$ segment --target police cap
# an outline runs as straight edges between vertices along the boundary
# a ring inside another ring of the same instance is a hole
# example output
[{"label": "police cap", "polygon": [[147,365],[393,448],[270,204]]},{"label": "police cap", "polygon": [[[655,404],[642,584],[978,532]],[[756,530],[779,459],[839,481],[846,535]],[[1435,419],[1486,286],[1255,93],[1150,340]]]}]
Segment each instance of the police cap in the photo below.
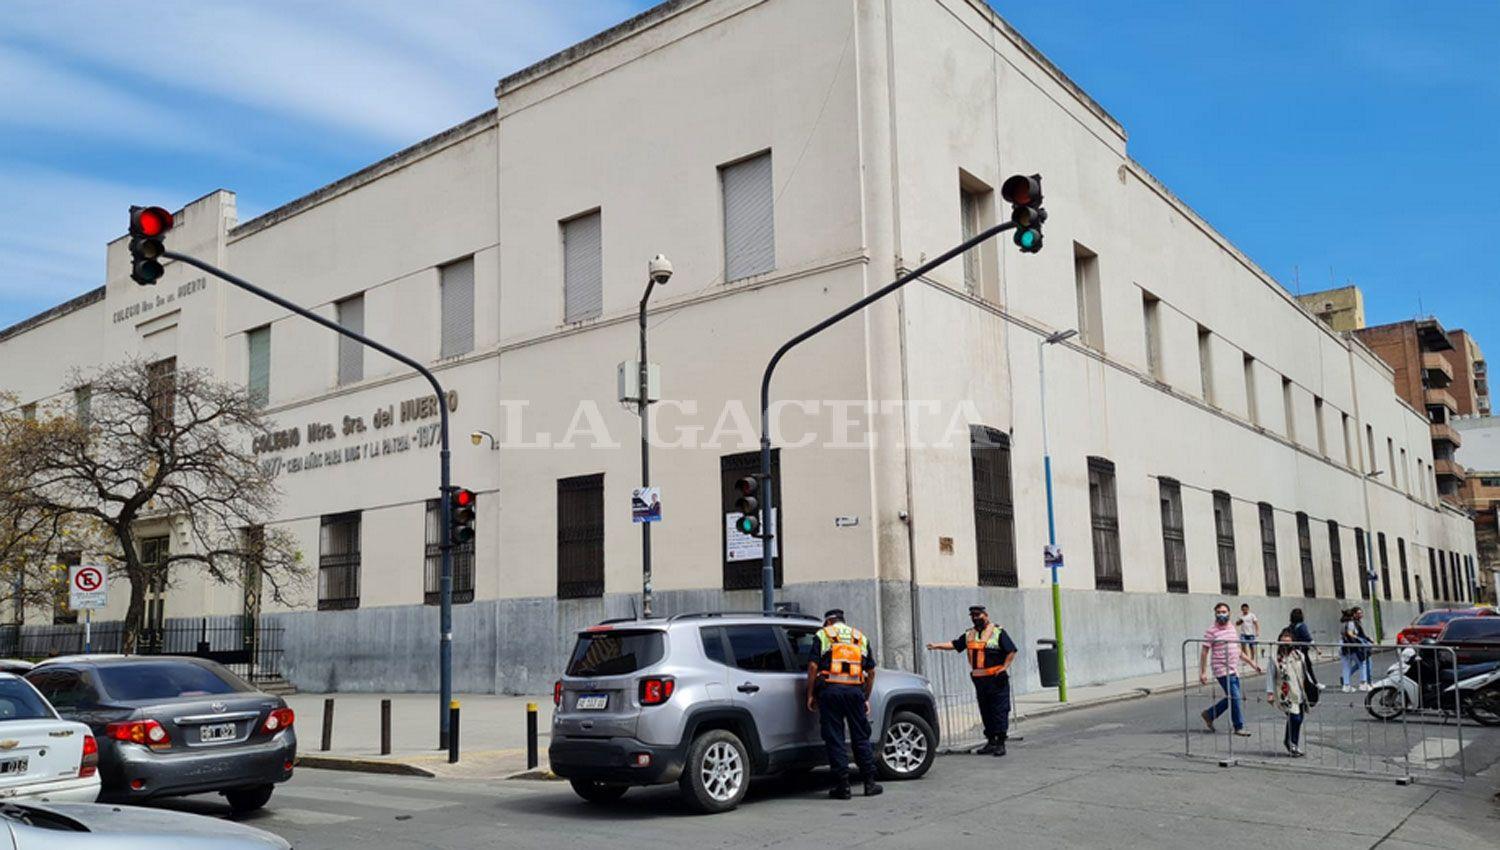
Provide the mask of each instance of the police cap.
[{"label": "police cap", "polygon": [[987,613],[986,605],[977,604],[969,606],[969,611],[971,615],[978,613]]},{"label": "police cap", "polygon": [[842,621],[844,618],[844,610],[835,608],[826,611],[823,618],[825,621],[830,620],[838,620]]}]

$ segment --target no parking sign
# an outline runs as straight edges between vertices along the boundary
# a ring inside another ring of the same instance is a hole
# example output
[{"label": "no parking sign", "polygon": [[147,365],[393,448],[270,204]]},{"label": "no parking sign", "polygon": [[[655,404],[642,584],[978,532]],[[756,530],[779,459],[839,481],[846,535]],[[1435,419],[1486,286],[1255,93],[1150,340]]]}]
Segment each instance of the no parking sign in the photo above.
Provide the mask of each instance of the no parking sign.
[{"label": "no parking sign", "polygon": [[78,565],[70,567],[69,572],[70,601],[68,606],[74,610],[89,610],[105,608],[107,601],[108,578],[105,567],[94,565]]}]

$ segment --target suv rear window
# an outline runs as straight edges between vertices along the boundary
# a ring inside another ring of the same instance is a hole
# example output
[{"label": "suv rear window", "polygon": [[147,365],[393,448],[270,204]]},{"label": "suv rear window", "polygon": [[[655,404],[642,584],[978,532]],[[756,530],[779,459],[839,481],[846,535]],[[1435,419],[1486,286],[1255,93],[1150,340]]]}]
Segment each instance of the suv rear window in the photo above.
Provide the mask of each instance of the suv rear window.
[{"label": "suv rear window", "polygon": [[605,676],[630,674],[655,664],[664,656],[664,639],[661,631],[647,631],[609,631],[584,633],[579,636],[566,671],[567,676]]},{"label": "suv rear window", "polygon": [[1492,617],[1475,617],[1477,618],[1456,619],[1450,622],[1443,633],[1442,639],[1446,641],[1461,640],[1493,640],[1500,639],[1500,618]]},{"label": "suv rear window", "polygon": [[20,680],[14,679],[0,680],[0,720],[25,719],[54,719],[55,716],[47,704],[32,687]]},{"label": "suv rear window", "polygon": [[115,700],[130,702],[228,694],[253,690],[227,671],[218,671],[204,665],[183,661],[168,660],[99,665],[97,670],[99,679],[105,691]]}]

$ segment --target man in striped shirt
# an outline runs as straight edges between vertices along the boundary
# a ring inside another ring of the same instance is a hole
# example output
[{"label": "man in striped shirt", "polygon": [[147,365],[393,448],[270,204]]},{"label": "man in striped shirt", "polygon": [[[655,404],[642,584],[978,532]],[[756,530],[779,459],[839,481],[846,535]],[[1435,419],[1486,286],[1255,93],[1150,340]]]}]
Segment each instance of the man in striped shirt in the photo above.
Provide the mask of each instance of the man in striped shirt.
[{"label": "man in striped shirt", "polygon": [[1263,672],[1251,653],[1241,642],[1238,632],[1230,622],[1230,609],[1228,603],[1220,602],[1215,607],[1215,623],[1205,632],[1200,653],[1200,682],[1206,686],[1209,682],[1210,661],[1213,674],[1226,696],[1200,715],[1208,731],[1214,731],[1214,722],[1226,709],[1230,710],[1235,735],[1247,737],[1251,734],[1244,727],[1240,681],[1238,676],[1239,662],[1246,662],[1258,673]]}]

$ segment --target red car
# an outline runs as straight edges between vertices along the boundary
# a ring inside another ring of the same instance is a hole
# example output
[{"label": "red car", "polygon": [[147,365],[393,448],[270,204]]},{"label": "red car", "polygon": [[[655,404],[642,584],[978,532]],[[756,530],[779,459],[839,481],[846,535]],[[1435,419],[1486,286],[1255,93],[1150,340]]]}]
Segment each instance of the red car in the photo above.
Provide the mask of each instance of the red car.
[{"label": "red car", "polygon": [[1500,616],[1500,611],[1490,607],[1474,607],[1459,609],[1438,609],[1430,610],[1418,616],[1410,625],[1399,632],[1396,638],[1397,644],[1416,644],[1425,639],[1436,639],[1450,620],[1463,617]]}]

